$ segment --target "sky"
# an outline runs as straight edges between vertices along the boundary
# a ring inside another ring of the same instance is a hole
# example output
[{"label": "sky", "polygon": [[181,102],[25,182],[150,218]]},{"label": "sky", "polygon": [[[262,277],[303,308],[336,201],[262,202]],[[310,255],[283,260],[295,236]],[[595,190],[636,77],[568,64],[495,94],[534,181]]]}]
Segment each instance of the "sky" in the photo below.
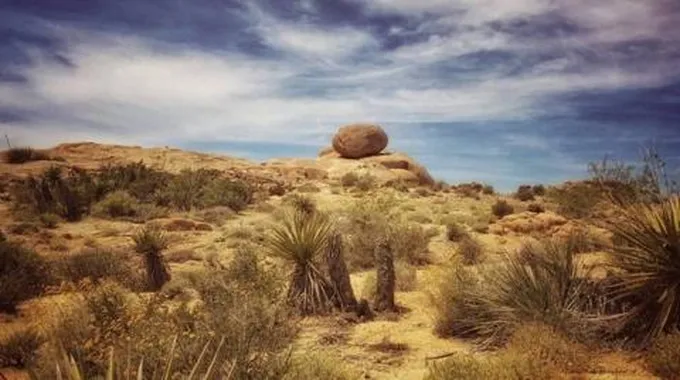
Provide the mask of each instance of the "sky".
[{"label": "sky", "polygon": [[51,146],[62,142],[89,141],[147,146],[171,146],[261,160],[277,157],[315,157],[340,125],[356,122],[380,123],[390,137],[389,149],[405,152],[424,164],[436,178],[453,183],[477,180],[508,190],[525,183],[556,183],[585,176],[587,163],[607,155],[634,160],[644,145],[655,144],[676,175],[680,166],[680,0],[663,0],[127,0],[0,0],[0,132],[8,134],[14,145]]}]

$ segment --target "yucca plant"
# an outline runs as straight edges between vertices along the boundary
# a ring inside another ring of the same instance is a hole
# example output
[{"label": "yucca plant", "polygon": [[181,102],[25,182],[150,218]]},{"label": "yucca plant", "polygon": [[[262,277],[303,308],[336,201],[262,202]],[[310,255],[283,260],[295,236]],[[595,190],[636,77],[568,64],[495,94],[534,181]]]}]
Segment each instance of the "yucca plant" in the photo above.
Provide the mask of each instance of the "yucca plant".
[{"label": "yucca plant", "polygon": [[610,225],[618,244],[610,253],[612,264],[619,274],[619,280],[610,290],[614,300],[632,300],[633,306],[623,317],[624,326],[630,331],[631,327],[638,333],[643,343],[659,336],[663,333],[677,330],[680,326],[680,196],[674,195],[658,204],[639,204],[620,209],[624,219]]},{"label": "yucca plant", "polygon": [[586,283],[581,277],[588,274],[574,262],[574,250],[567,244],[551,241],[524,247],[524,257],[507,255],[502,263],[480,267],[478,274],[475,269],[458,267],[444,278],[436,296],[439,312],[436,330],[443,335],[454,335],[477,338],[483,346],[497,345],[506,341],[515,328],[526,322],[540,322],[559,329],[566,329],[581,321],[581,308]]},{"label": "yucca plant", "polygon": [[144,260],[147,274],[147,282],[150,289],[154,291],[159,290],[164,284],[170,280],[170,275],[163,259],[162,252],[168,245],[168,241],[167,237],[159,227],[155,225],[147,225],[137,232],[132,238],[135,244],[134,248],[136,252],[144,256]]},{"label": "yucca plant", "polygon": [[332,226],[328,217],[324,214],[317,212],[310,214],[298,211],[287,211],[281,223],[273,228],[272,233],[265,242],[272,255],[293,263],[294,267],[288,290],[288,298],[303,315],[316,314],[327,311],[333,297],[332,287],[319,268],[319,263],[327,245]]}]

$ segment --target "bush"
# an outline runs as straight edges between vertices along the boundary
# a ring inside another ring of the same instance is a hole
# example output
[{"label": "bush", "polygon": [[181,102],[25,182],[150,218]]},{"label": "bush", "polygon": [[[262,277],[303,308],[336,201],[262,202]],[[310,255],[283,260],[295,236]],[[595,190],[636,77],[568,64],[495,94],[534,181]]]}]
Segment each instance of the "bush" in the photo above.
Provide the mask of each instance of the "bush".
[{"label": "bush", "polygon": [[457,253],[461,258],[463,265],[473,265],[478,264],[482,260],[483,256],[483,249],[480,243],[474,238],[470,236],[468,236],[461,239],[459,243]]},{"label": "bush", "polygon": [[495,190],[493,186],[486,184],[488,185],[484,185],[482,189],[482,193],[488,195],[493,195],[495,194]]},{"label": "bush", "polygon": [[28,147],[17,147],[15,148],[11,148],[4,152],[4,159],[6,163],[11,164],[21,164],[32,161],[51,160],[48,154],[42,151],[36,150],[32,148]]},{"label": "bush", "polygon": [[343,187],[351,187],[355,186],[359,182],[359,178],[360,178],[358,174],[353,172],[349,172],[345,174],[340,178],[340,181]]},{"label": "bush", "polygon": [[116,191],[107,195],[102,201],[94,205],[94,214],[101,217],[113,218],[134,217],[138,215],[139,204],[136,198],[132,197],[128,192],[120,190],[122,191]]},{"label": "bush", "polygon": [[34,363],[37,357],[37,352],[44,340],[36,330],[31,328],[24,328],[24,329],[12,332],[6,336],[0,338],[0,368],[9,367],[26,368]]},{"label": "bush", "polygon": [[569,219],[579,219],[588,218],[593,216],[599,203],[605,200],[604,193],[591,183],[583,182],[566,184],[561,187],[552,187],[546,191],[546,199],[557,205],[557,213]]},{"label": "bush", "polygon": [[163,196],[169,200],[170,204],[174,207],[184,211],[189,211],[193,208],[199,207],[201,200],[204,196],[204,191],[207,185],[216,178],[216,174],[211,171],[205,170],[199,170],[195,171],[184,169],[169,182],[167,188],[165,188]]},{"label": "bush", "polygon": [[544,196],[546,192],[545,186],[541,184],[537,184],[537,185],[532,186],[532,192],[534,196]]},{"label": "bush", "polygon": [[300,379],[319,380],[351,380],[360,378],[358,371],[348,368],[346,364],[335,356],[316,353],[312,353],[295,357],[292,361],[291,367],[284,376],[282,380],[296,380]]},{"label": "bush", "polygon": [[78,283],[86,279],[96,284],[101,282],[106,279],[113,280],[132,289],[138,288],[141,280],[136,270],[132,264],[130,256],[121,252],[105,249],[89,248],[79,252],[61,257],[54,263],[57,278],[63,281],[69,281],[74,283]]},{"label": "bush", "polygon": [[514,212],[514,208],[506,201],[504,200],[498,200],[497,202],[493,204],[491,210],[493,214],[494,215],[499,218],[503,218],[503,217],[511,214]]},{"label": "bush", "polygon": [[43,289],[50,281],[47,268],[46,261],[34,251],[8,241],[0,241],[0,311],[14,313],[18,304],[23,301],[39,295]]},{"label": "bush", "polygon": [[367,174],[363,174],[365,175],[360,176],[355,184],[356,188],[362,191],[367,191],[373,189],[376,185],[376,179],[373,175]]},{"label": "bush", "polygon": [[296,210],[305,214],[310,215],[317,211],[317,207],[315,201],[311,198],[303,195],[297,194],[290,194],[283,199],[283,203],[292,206]]},{"label": "bush", "polygon": [[673,333],[661,336],[654,341],[646,355],[646,362],[649,369],[653,374],[665,379],[677,379],[680,373],[680,332]]},{"label": "bush", "polygon": [[534,193],[531,186],[527,185],[520,185],[517,190],[515,196],[517,199],[523,202],[528,201],[535,200]]},{"label": "bush", "polygon": [[554,368],[555,372],[566,373],[588,373],[593,369],[590,363],[591,353],[589,349],[582,344],[572,341],[562,333],[550,327],[537,324],[528,324],[519,328],[512,336],[505,350],[520,353],[532,358],[538,362],[545,368]]},{"label": "bush", "polygon": [[234,181],[220,178],[212,181],[206,186],[203,198],[200,202],[199,206],[203,208],[207,207],[226,206],[238,213],[243,210],[253,201],[253,190],[245,182],[239,181]]},{"label": "bush", "polygon": [[568,331],[578,324],[578,332],[586,330],[584,321],[580,318],[585,297],[585,281],[579,276],[587,271],[575,264],[574,254],[568,246],[552,241],[548,241],[528,247],[531,259],[527,262],[515,257],[507,256],[501,263],[486,267],[482,267],[478,273],[465,267],[452,266],[442,278],[434,297],[438,311],[436,330],[439,334],[478,338],[484,346],[501,344],[506,341],[518,326],[529,321],[542,323],[563,331]]},{"label": "bush", "polygon": [[52,229],[56,228],[61,220],[58,215],[57,215],[50,213],[40,214],[39,219],[41,223],[45,228]]},{"label": "bush", "polygon": [[532,203],[527,206],[527,211],[534,213],[541,213],[545,212],[545,208],[540,204],[536,203]]},{"label": "bush", "polygon": [[[102,199],[108,192],[120,191],[124,191],[128,193],[138,200],[143,203],[154,203],[162,199],[161,193],[173,176],[169,173],[150,168],[140,161],[140,162],[121,165],[107,165],[99,169],[94,175],[96,178],[96,199]],[[158,205],[165,206],[170,205],[164,201],[160,201]]]},{"label": "bush", "polygon": [[455,353],[449,358],[430,364],[425,380],[476,380],[480,379],[493,380],[522,380],[526,379],[547,380],[556,378],[558,374],[542,366],[529,355],[515,355],[502,353],[485,357],[478,357],[472,354],[462,353]]},{"label": "bush", "polygon": [[446,225],[446,236],[448,241],[453,242],[459,242],[463,239],[468,236],[467,231],[460,225],[454,222],[452,222]]},{"label": "bush", "polygon": [[620,282],[612,291],[612,297],[635,300],[633,306],[624,319],[627,334],[634,334],[643,342],[647,342],[666,332],[676,331],[680,326],[680,299],[677,282],[680,277],[680,215],[680,196],[674,196],[659,204],[641,204],[619,210],[626,219],[611,224],[610,227],[618,243],[610,253],[610,261],[619,273]]}]

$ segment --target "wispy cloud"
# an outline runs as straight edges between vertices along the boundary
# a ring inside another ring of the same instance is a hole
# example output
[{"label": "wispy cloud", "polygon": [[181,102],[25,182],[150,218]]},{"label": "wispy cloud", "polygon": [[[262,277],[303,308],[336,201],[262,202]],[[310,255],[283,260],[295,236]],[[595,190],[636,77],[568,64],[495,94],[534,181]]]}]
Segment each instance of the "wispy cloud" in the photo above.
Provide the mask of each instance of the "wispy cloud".
[{"label": "wispy cloud", "polygon": [[[249,2],[212,16],[200,2],[184,5],[177,12],[207,17],[206,25],[234,24],[224,46],[196,38],[178,43],[178,31],[148,29],[137,34],[127,18],[127,29],[63,21],[64,17],[33,15],[30,31],[13,22],[8,32],[41,33],[61,42],[58,54],[32,44],[13,42],[13,46],[28,57],[26,64],[12,66],[12,74],[22,77],[23,81],[0,81],[0,114],[19,114],[21,118],[5,118],[1,128],[18,139],[46,145],[62,140],[91,139],[158,145],[184,145],[241,141],[315,146],[325,144],[337,125],[355,121],[376,121],[395,131],[395,146],[408,146],[448,177],[452,166],[440,161],[445,147],[433,153],[417,146],[434,146],[444,130],[456,131],[463,122],[474,126],[476,132],[460,142],[460,150],[478,143],[474,139],[498,133],[483,162],[478,157],[461,160],[459,168],[510,179],[528,175],[509,161],[499,166],[499,153],[530,151],[555,154],[547,157],[566,176],[580,160],[545,136],[545,124],[555,119],[579,121],[582,104],[564,100],[589,94],[604,94],[597,107],[617,107],[606,94],[672,86],[680,81],[680,31],[672,26],[680,20],[680,8],[671,0],[604,0],[596,4],[584,0],[460,1],[353,0],[359,14],[347,20],[327,3],[305,0],[284,7],[278,2]],[[206,35],[199,22],[185,25],[185,36]],[[419,142],[408,143],[396,129],[410,129],[409,138]],[[514,123],[525,125],[521,131],[502,127]],[[13,15],[29,12],[18,8]],[[6,59],[0,48],[0,64]],[[550,171],[545,164],[541,176]],[[590,138],[581,134],[569,138]]]}]

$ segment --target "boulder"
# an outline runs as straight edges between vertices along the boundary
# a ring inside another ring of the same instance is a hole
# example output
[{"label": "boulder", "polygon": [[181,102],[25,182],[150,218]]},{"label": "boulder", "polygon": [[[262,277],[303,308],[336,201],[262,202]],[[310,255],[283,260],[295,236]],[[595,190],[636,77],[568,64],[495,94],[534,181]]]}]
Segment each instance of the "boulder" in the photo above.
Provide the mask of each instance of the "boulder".
[{"label": "boulder", "polygon": [[372,124],[351,124],[339,128],[332,140],[333,148],[342,157],[356,159],[377,155],[388,145],[388,138],[382,127]]}]

